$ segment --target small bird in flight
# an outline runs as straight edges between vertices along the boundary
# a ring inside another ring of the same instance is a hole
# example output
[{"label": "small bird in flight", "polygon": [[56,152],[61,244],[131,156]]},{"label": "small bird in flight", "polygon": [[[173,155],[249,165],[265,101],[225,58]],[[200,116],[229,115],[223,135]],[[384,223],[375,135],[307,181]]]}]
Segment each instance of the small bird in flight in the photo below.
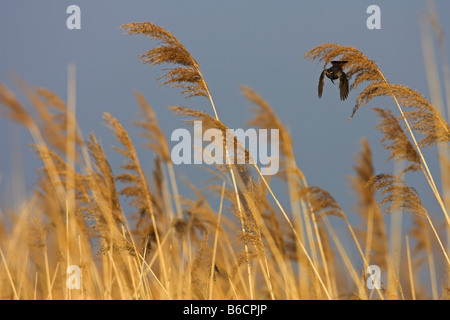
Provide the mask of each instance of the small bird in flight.
[{"label": "small bird in flight", "polygon": [[319,98],[323,97],[322,96],[324,84],[324,76],[326,75],[332,82],[334,84],[334,80],[339,79],[340,99],[344,100],[348,97],[349,91],[349,83],[348,78],[346,74],[342,68],[344,64],[348,63],[348,61],[331,61],[332,67],[328,68],[329,69],[324,69],[319,78],[318,93]]}]

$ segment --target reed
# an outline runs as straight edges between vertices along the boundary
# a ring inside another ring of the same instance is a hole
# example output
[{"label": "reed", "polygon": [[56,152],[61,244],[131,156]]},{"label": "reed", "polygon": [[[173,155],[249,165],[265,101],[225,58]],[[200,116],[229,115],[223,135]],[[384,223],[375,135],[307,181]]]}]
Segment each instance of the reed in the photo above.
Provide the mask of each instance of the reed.
[{"label": "reed", "polygon": [[[29,101],[24,104],[11,89],[0,83],[0,114],[24,127],[34,139],[33,151],[42,162],[36,186],[18,207],[0,207],[0,299],[350,299],[444,299],[449,286],[449,276],[438,271],[449,268],[450,262],[443,234],[449,232],[448,187],[439,192],[422,149],[435,146],[445,149],[450,141],[450,128],[445,116],[419,92],[403,85],[389,83],[376,63],[355,48],[336,44],[322,44],[307,52],[304,57],[326,65],[333,60],[349,61],[345,66],[352,90],[360,89],[351,117],[362,107],[378,97],[387,96],[394,98],[399,115],[386,108],[375,108],[382,145],[389,153],[389,160],[406,163],[400,174],[376,173],[370,142],[362,137],[361,150],[355,157],[354,176],[350,178],[350,186],[358,197],[355,209],[362,223],[357,227],[350,222],[351,212],[344,212],[336,199],[326,190],[308,183],[307,176],[297,164],[291,135],[284,122],[264,98],[247,86],[241,86],[242,94],[252,106],[253,115],[246,125],[267,129],[278,129],[280,134],[280,171],[272,178],[262,175],[258,164],[241,164],[235,160],[208,169],[212,177],[201,186],[186,179],[180,181],[179,169],[173,166],[167,141],[157,119],[155,111],[140,92],[134,92],[141,117],[133,124],[147,141],[143,148],[138,148],[131,133],[111,113],[104,113],[103,121],[117,141],[113,149],[124,158],[121,164],[112,163],[110,153],[101,144],[101,139],[92,133],[84,139],[75,116],[75,101],[63,102],[52,90],[31,87],[19,80],[18,89]],[[129,35],[143,35],[156,42],[156,46],[139,56],[143,64],[170,66],[159,80],[162,85],[178,88],[187,97],[205,97],[212,107],[212,114],[186,107],[169,105],[169,109],[188,126],[195,120],[202,121],[203,129],[214,128],[225,134],[228,127],[220,119],[209,88],[198,63],[178,38],[167,30],[150,22],[134,23],[120,26]],[[385,224],[385,215],[400,209],[413,226],[409,231],[397,230],[406,241],[406,253],[397,257],[397,267],[389,251],[388,240],[391,236]],[[425,208],[420,193],[406,183],[405,176],[421,171],[441,208],[444,225]],[[368,290],[366,269],[374,263],[390,274],[377,290]],[[81,289],[68,290],[66,269],[71,265],[78,265],[82,272]],[[253,155],[233,136],[224,136],[223,145],[228,158],[231,145],[248,160]],[[282,202],[279,189],[273,188],[276,178],[285,186],[289,196],[287,203]],[[152,171],[145,170],[150,164],[142,163],[140,155],[146,152],[154,154]],[[440,153],[441,168],[450,168],[449,158]],[[179,192],[179,183],[184,183],[192,192],[188,195]],[[429,274],[425,283],[416,274],[424,268]],[[448,177],[441,176],[442,181],[448,184]],[[342,222],[345,229],[337,229]]]}]

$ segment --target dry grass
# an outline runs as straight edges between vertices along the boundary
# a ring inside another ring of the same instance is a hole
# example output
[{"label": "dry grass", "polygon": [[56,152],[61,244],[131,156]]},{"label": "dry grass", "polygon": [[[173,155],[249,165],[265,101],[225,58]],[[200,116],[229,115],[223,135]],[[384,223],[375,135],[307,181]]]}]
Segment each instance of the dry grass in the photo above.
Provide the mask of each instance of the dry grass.
[{"label": "dry grass", "polygon": [[[389,96],[395,100],[400,116],[387,109],[374,109],[380,120],[378,129],[382,135],[381,143],[390,153],[389,160],[406,161],[407,167],[399,174],[377,174],[374,169],[372,152],[368,140],[362,139],[362,149],[356,158],[351,185],[359,199],[355,207],[363,223],[355,230],[344,211],[330,193],[320,187],[308,185],[306,177],[296,164],[291,135],[268,103],[249,87],[241,86],[242,93],[253,106],[254,116],[247,125],[268,129],[278,129],[280,138],[280,171],[274,178],[285,182],[289,195],[288,204],[282,204],[272,188],[269,179],[261,174],[258,165],[238,164],[237,158],[216,167],[208,185],[201,189],[185,180],[195,196],[189,198],[179,193],[177,175],[171,161],[169,147],[152,108],[140,92],[135,93],[142,116],[135,124],[147,141],[145,150],[136,149],[132,138],[117,119],[107,112],[103,119],[118,142],[114,148],[125,160],[116,171],[96,136],[82,137],[70,108],[50,90],[30,88],[21,81],[19,86],[29,100],[30,110],[9,89],[0,83],[1,114],[27,128],[35,141],[34,150],[43,163],[34,192],[17,208],[0,208],[0,299],[387,299],[446,298],[450,280],[447,274],[437,272],[449,269],[448,244],[443,239],[449,234],[448,201],[450,194],[448,177],[442,177],[444,190],[438,191],[421,148],[439,145],[447,148],[450,141],[449,126],[444,116],[423,95],[405,86],[389,84],[375,62],[356,49],[335,44],[323,44],[306,53],[305,57],[326,64],[333,60],[347,60],[346,72],[351,79],[351,91],[367,83],[357,97],[353,113],[376,97]],[[227,126],[220,120],[210,92],[197,62],[179,40],[163,28],[148,22],[121,26],[129,34],[143,34],[159,44],[139,57],[144,64],[168,64],[172,66],[161,79],[163,84],[182,89],[186,97],[203,96],[210,101],[214,115],[182,106],[171,106],[171,110],[189,124],[194,120],[202,121],[204,129],[214,128],[226,133]],[[390,255],[385,215],[397,210],[407,213],[413,226],[402,238],[406,239],[406,253],[394,259]],[[404,177],[414,171],[422,172],[442,210],[441,220],[431,216],[414,188],[406,184]],[[378,264],[388,274],[379,290],[370,290],[366,286],[368,265]],[[81,289],[68,290],[66,269],[71,265],[78,265],[82,270]],[[222,141],[228,159],[230,147],[248,160],[251,156],[234,136]],[[146,171],[137,154],[146,151],[154,152],[155,160],[152,172]],[[344,222],[352,247],[346,247],[334,224]],[[440,155],[441,167],[449,171],[450,158]],[[417,276],[419,270],[428,270],[428,282]]]}]

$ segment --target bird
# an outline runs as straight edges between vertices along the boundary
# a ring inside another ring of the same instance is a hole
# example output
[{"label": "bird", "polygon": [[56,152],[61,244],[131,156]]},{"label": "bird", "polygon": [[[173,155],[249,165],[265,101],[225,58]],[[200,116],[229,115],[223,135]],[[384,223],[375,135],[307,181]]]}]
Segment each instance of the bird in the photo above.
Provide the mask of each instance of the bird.
[{"label": "bird", "polygon": [[339,79],[340,99],[344,100],[348,97],[349,91],[349,83],[347,74],[343,70],[343,66],[349,61],[331,61],[332,66],[328,69],[324,69],[321,74],[319,79],[318,90],[318,97],[321,98],[322,96],[324,84],[324,76],[326,75],[332,82],[334,85],[334,80]]}]

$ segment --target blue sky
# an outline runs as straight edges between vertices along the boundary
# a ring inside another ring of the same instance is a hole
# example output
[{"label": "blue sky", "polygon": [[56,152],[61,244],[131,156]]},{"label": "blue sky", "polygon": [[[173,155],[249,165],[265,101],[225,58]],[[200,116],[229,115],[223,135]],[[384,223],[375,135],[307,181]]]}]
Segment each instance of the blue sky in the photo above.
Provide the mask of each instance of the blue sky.
[{"label": "blue sky", "polygon": [[[243,84],[252,88],[268,101],[292,134],[297,163],[311,185],[317,185],[329,191],[348,214],[354,216],[352,209],[356,199],[349,186],[348,176],[353,174],[354,156],[360,151],[360,138],[367,137],[373,150],[375,170],[379,173],[393,171],[393,162],[385,162],[389,155],[380,144],[380,134],[375,130],[377,119],[371,107],[387,107],[395,110],[391,99],[379,99],[358,111],[352,121],[348,122],[358,91],[351,93],[345,102],[339,100],[337,87],[326,81],[323,99],[317,99],[317,83],[322,67],[302,58],[304,53],[319,44],[330,42],[356,47],[376,62],[389,81],[408,85],[428,96],[428,87],[425,75],[420,37],[419,16],[426,10],[424,1],[232,1],[193,0],[189,1],[119,1],[115,0],[77,1],[42,0],[38,1],[20,1],[4,0],[0,5],[0,81],[17,90],[10,75],[18,75],[29,84],[49,88],[66,100],[67,65],[72,61],[77,67],[77,118],[84,135],[94,132],[104,146],[116,172],[122,160],[109,148],[115,141],[102,123],[102,113],[107,111],[117,118],[136,140],[141,157],[151,169],[151,154],[140,145],[137,130],[132,124],[139,114],[133,91],[138,89],[154,108],[163,130],[168,138],[173,130],[183,126],[182,122],[165,107],[169,105],[183,105],[213,113],[207,99],[197,98],[186,100],[174,89],[158,86],[157,78],[162,75],[161,67],[142,66],[136,56],[156,45],[142,36],[127,36],[117,27],[130,22],[152,21],[175,34],[199,63],[210,89],[221,120],[231,128],[242,128],[252,115],[247,108],[251,105],[241,95],[239,85]],[[12,186],[22,183],[10,173],[23,170],[27,186],[33,185],[39,163],[30,151],[31,138],[25,130],[0,117],[0,207],[10,205]],[[408,180],[418,190],[431,213],[441,213],[423,176],[414,173]],[[73,3],[81,8],[81,30],[67,30],[66,25],[66,8]],[[381,30],[370,30],[366,27],[367,7],[375,3],[381,8]],[[450,12],[450,1],[436,1],[443,32],[450,32],[450,22],[444,14]],[[434,176],[440,177],[435,148],[430,148],[425,154]],[[194,181],[203,171],[184,167],[176,170]],[[286,199],[286,186],[275,184],[277,195]]]}]

